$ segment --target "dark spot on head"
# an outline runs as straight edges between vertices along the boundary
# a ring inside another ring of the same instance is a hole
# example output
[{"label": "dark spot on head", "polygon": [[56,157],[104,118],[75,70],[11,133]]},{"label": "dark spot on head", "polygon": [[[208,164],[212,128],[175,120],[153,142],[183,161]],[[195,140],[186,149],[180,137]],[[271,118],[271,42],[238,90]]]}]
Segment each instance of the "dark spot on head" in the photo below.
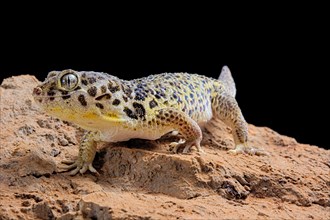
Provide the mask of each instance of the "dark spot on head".
[{"label": "dark spot on head", "polygon": [[92,84],[96,82],[96,79],[93,77],[90,77],[88,78],[87,79],[90,84]]},{"label": "dark spot on head", "polygon": [[161,120],[165,120],[165,117],[163,116],[162,115]]},{"label": "dark spot on head", "polygon": [[99,109],[104,109],[104,106],[100,103],[96,103],[96,107],[101,108]]},{"label": "dark spot on head", "polygon": [[123,111],[125,112],[127,116],[134,119],[138,119],[138,117],[134,114],[132,110],[127,107],[125,107]]},{"label": "dark spot on head", "polygon": [[86,87],[88,84],[88,83],[86,79],[82,79],[81,81],[83,85],[84,84]]},{"label": "dark spot on head", "polygon": [[112,103],[113,105],[118,106],[120,104],[120,100],[119,99],[115,99]]},{"label": "dark spot on head", "polygon": [[191,116],[192,114],[192,110],[189,110],[188,115]]},{"label": "dark spot on head", "polygon": [[126,96],[132,98],[131,93],[132,93],[132,89],[127,86],[125,87],[122,85],[121,84],[122,90],[125,94]]},{"label": "dark spot on head", "polygon": [[143,105],[136,102],[134,102],[133,105],[134,109],[135,107],[135,112],[138,117],[144,119],[145,119],[145,113],[146,113],[145,109]]},{"label": "dark spot on head", "polygon": [[101,93],[106,93],[107,89],[108,88],[104,85],[102,86],[101,87]]},{"label": "dark spot on head", "polygon": [[177,96],[174,92],[173,97],[175,99],[177,99]]},{"label": "dark spot on head", "polygon": [[78,86],[73,90],[76,91],[82,89],[80,88],[82,87]]},{"label": "dark spot on head", "polygon": [[95,100],[108,99],[112,98],[111,97],[111,95],[109,94],[104,94],[102,95],[101,95],[95,98]]},{"label": "dark spot on head", "polygon": [[128,98],[127,97],[123,95],[122,97],[125,102],[128,102]]},{"label": "dark spot on head", "polygon": [[169,117],[169,113],[165,113],[165,115],[164,113],[165,117]]},{"label": "dark spot on head", "polygon": [[120,88],[115,82],[109,81],[108,86],[108,90],[109,88],[110,92],[114,93],[120,90]]},{"label": "dark spot on head", "polygon": [[83,73],[82,76],[83,77],[85,78],[86,77],[86,73]]},{"label": "dark spot on head", "polygon": [[190,93],[190,97],[193,98],[194,98],[194,97],[193,93]]},{"label": "dark spot on head", "polygon": [[87,106],[87,103],[85,99],[84,95],[79,95],[78,97],[78,101],[82,104],[80,105]]},{"label": "dark spot on head", "polygon": [[158,104],[154,99],[150,101],[149,104],[150,109],[154,108],[154,107],[158,106]]},{"label": "dark spot on head", "polygon": [[54,97],[50,97],[49,100],[52,101],[56,99]]},{"label": "dark spot on head", "polygon": [[54,96],[56,93],[53,91],[51,90],[47,92],[47,95],[50,96]]},{"label": "dark spot on head", "polygon": [[164,105],[168,105],[168,101],[166,101],[168,100],[164,101],[163,105],[164,103]]},{"label": "dark spot on head", "polygon": [[185,99],[188,103],[188,97],[189,96],[185,95]]},{"label": "dark spot on head", "polygon": [[93,86],[87,90],[88,94],[93,97],[95,97],[97,93],[97,88],[94,86]]},{"label": "dark spot on head", "polygon": [[61,96],[63,97],[61,98],[65,100],[70,98],[72,96],[68,95],[63,95],[65,96]]}]

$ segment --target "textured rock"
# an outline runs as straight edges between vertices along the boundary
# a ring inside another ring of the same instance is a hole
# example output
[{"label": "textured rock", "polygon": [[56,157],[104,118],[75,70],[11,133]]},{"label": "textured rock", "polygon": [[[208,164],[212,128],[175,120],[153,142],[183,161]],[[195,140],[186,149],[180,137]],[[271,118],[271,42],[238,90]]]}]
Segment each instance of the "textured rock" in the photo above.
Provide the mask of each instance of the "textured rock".
[{"label": "textured rock", "polygon": [[38,82],[34,76],[20,76],[5,79],[0,87],[0,219],[32,219],[37,217],[43,219],[81,219],[85,218],[98,219],[120,218],[125,219],[220,219],[330,219],[330,151],[314,146],[298,143],[292,138],[283,136],[268,128],[249,125],[251,144],[261,148],[268,152],[269,156],[231,155],[226,150],[234,148],[229,129],[221,123],[217,124],[210,124],[204,132],[202,146],[206,153],[202,155],[193,152],[186,155],[169,153],[168,145],[174,137],[166,137],[156,142],[137,140],[112,144],[100,144],[94,165],[101,175],[97,176],[90,174],[71,176],[57,168],[62,160],[73,158],[77,155],[79,142],[83,132],[73,125],[44,114],[36,105],[32,97],[32,89]]}]

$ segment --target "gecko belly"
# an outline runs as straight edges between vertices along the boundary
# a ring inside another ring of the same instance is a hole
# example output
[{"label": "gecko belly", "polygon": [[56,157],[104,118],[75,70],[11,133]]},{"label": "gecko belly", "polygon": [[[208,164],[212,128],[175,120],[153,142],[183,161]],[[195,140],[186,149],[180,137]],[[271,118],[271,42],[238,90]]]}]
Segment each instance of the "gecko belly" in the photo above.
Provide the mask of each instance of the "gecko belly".
[{"label": "gecko belly", "polygon": [[106,130],[100,131],[100,140],[106,142],[115,142],[126,141],[135,138],[150,140],[154,140],[158,139],[167,133],[172,131],[175,130],[170,128],[166,129],[153,129],[149,128],[145,129],[136,129],[136,130],[129,128],[123,128],[117,127],[119,128],[114,128]]}]

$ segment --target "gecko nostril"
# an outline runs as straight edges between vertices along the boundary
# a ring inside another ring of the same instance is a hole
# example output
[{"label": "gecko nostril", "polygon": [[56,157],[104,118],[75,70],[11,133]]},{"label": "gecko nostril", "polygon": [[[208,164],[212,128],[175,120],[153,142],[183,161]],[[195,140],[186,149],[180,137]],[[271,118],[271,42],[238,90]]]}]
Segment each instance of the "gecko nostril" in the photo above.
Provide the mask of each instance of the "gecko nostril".
[{"label": "gecko nostril", "polygon": [[35,87],[33,90],[33,95],[41,95],[42,91],[43,90],[39,87]]}]

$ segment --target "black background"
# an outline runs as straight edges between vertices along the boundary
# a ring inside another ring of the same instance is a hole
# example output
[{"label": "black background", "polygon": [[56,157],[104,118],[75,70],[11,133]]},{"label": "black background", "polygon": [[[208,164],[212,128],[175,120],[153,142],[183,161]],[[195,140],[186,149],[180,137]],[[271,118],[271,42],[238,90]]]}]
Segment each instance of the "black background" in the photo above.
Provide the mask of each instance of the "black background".
[{"label": "black background", "polygon": [[[282,134],[294,137],[300,142],[317,145],[329,149],[328,118],[329,110],[327,106],[328,100],[329,48],[328,38],[323,20],[309,20],[308,16],[303,19],[293,19],[280,22],[263,21],[260,16],[260,25],[255,25],[255,21],[246,22],[242,25],[238,26],[231,24],[228,30],[219,23],[210,25],[206,22],[200,24],[198,19],[187,18],[183,21],[168,24],[167,21],[160,23],[151,24],[146,27],[141,27],[141,23],[118,24],[119,28],[113,26],[95,27],[88,25],[77,31],[72,23],[69,29],[54,29],[54,23],[49,24],[36,34],[31,26],[23,26],[19,33],[7,37],[2,44],[0,67],[0,80],[13,75],[32,74],[42,81],[49,71],[67,69],[100,71],[115,75],[124,79],[130,79],[165,72],[185,72],[201,74],[217,78],[223,65],[228,65],[231,70],[236,83],[237,91],[237,99],[247,121],[252,124],[259,126],[267,126]],[[216,17],[212,20],[220,19]]]}]

